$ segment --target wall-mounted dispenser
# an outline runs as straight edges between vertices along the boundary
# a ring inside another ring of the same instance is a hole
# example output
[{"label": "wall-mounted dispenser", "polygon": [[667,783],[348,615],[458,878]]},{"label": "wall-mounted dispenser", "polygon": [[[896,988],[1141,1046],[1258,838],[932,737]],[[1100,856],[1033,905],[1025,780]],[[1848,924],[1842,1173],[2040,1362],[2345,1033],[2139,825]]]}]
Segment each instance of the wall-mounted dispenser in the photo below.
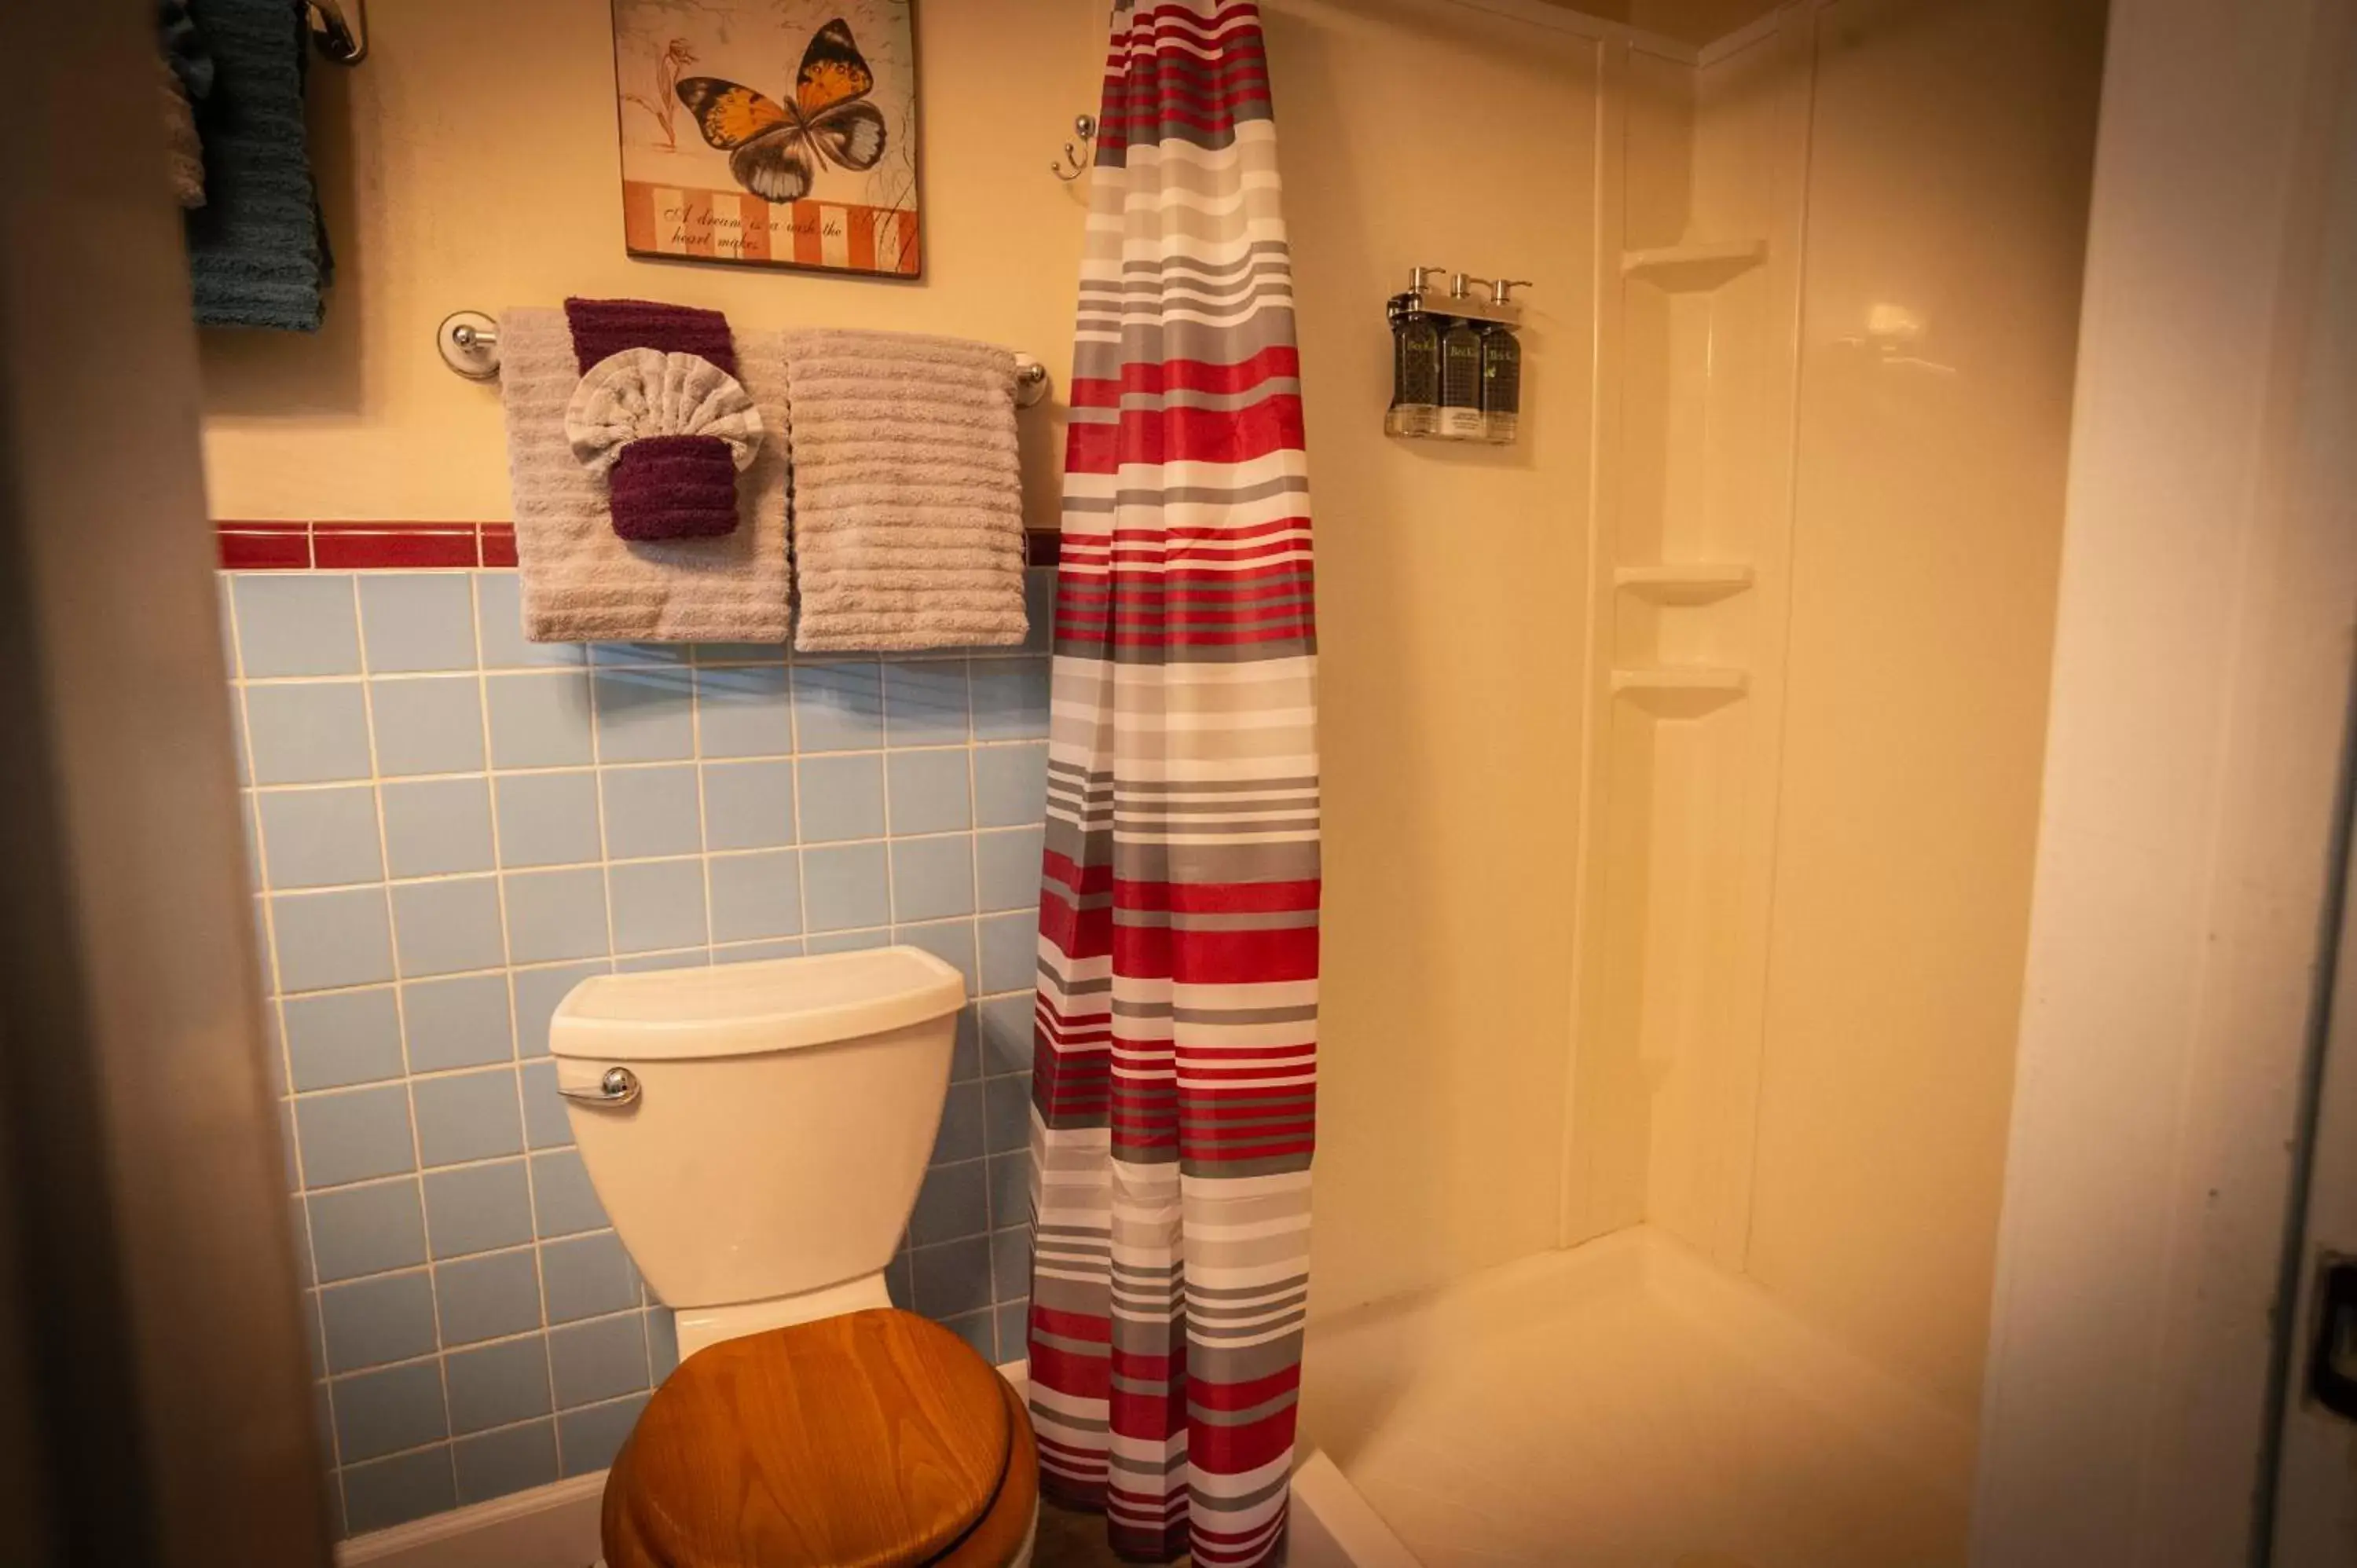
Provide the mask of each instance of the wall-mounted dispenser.
[{"label": "wall-mounted dispenser", "polygon": [[[1432,284],[1443,269],[1420,266],[1411,269],[1410,288],[1385,302],[1394,337],[1394,388],[1384,424],[1387,435],[1419,438],[1512,444],[1519,435],[1521,347],[1513,330],[1521,313],[1512,291],[1532,285],[1525,280],[1478,280],[1462,272],[1451,274],[1448,294],[1436,294]],[[1486,298],[1475,293],[1476,286],[1490,291]]]},{"label": "wall-mounted dispenser", "polygon": [[1427,279],[1437,274],[1439,268],[1413,267],[1410,291],[1391,299],[1390,313],[1394,339],[1394,379],[1392,401],[1385,418],[1386,435],[1428,437],[1436,433],[1440,391],[1440,328],[1422,306]]}]

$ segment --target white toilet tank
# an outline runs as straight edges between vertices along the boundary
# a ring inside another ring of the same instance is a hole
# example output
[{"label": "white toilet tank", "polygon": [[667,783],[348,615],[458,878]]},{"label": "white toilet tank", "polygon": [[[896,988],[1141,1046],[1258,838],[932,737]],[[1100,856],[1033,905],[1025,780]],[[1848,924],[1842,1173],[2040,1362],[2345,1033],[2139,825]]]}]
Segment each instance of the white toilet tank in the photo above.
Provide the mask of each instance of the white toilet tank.
[{"label": "white toilet tank", "polygon": [[[590,1178],[622,1241],[657,1297],[674,1309],[716,1308],[802,1295],[876,1274],[888,1262],[911,1211],[942,1112],[964,986],[958,970],[922,950],[899,947],[833,955],[592,977],[575,988],[554,1012],[549,1036],[573,1130]],[[635,1091],[605,1104],[590,1102],[618,1067],[635,1079]]]}]

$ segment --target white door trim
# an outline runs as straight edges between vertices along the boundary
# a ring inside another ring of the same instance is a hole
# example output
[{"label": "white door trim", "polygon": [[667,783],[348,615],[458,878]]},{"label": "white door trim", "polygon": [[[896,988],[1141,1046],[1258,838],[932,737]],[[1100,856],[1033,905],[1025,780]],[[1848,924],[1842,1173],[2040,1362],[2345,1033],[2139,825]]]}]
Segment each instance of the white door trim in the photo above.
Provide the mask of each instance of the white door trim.
[{"label": "white door trim", "polygon": [[2330,156],[2348,122],[2347,61],[2357,12],[2346,0],[2115,0],[2098,144],[2041,832],[1974,1520],[1974,1562],[1987,1568],[2234,1564],[2255,1561],[2278,1290],[2326,889],[2357,593],[2357,444],[2315,419],[2357,375],[2351,303],[2319,285],[2324,215],[2357,200]]}]

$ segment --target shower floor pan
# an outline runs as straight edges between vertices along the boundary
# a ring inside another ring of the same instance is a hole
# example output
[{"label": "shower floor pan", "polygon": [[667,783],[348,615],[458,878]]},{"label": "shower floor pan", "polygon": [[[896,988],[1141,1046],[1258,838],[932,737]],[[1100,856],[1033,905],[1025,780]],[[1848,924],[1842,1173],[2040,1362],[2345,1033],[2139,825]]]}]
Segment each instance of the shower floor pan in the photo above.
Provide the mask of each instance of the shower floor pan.
[{"label": "shower floor pan", "polygon": [[1973,1428],[1803,1324],[1757,1286],[1715,1269],[1664,1235],[1641,1228],[1497,1268],[1431,1294],[1371,1305],[1312,1325],[1305,1362],[1304,1438],[1322,1450],[1426,1568],[1934,1568],[1964,1563]]}]

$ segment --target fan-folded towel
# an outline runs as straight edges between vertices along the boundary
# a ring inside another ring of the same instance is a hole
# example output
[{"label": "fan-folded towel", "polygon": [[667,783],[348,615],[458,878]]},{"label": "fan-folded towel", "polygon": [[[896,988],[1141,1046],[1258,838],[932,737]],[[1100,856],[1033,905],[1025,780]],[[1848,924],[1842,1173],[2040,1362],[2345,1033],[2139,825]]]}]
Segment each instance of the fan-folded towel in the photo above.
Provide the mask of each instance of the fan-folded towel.
[{"label": "fan-folded towel", "polygon": [[525,636],[533,641],[786,641],[789,628],[790,575],[786,543],[786,376],[779,333],[737,332],[734,350],[738,379],[758,410],[765,436],[737,480],[741,521],[725,536],[630,543],[613,531],[606,477],[579,457],[566,435],[566,410],[582,379],[573,332],[559,309],[518,308],[500,319],[500,387],[505,413]]}]

